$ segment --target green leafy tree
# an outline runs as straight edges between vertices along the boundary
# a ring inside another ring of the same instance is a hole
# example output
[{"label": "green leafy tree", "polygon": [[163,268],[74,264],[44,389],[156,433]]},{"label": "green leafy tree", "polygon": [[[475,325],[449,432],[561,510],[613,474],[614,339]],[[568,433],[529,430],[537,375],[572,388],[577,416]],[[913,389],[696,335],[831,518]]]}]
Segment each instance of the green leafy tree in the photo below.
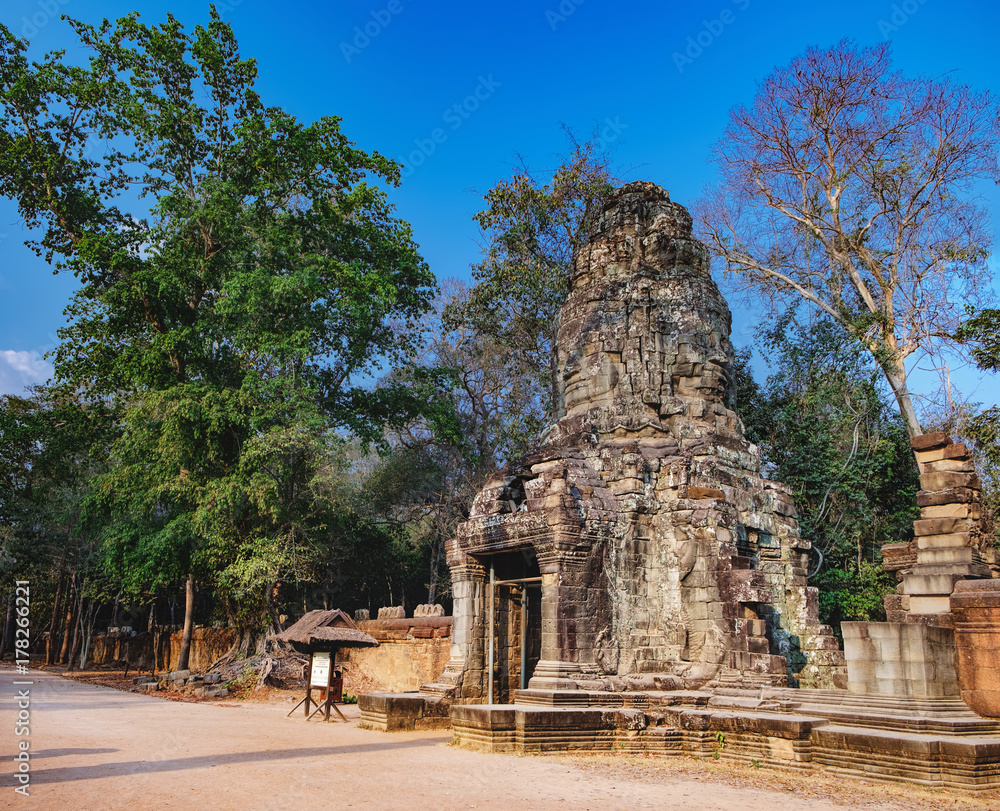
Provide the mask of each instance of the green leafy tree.
[{"label": "green leafy tree", "polygon": [[76,396],[61,390],[37,388],[30,397],[0,396],[0,560],[0,583],[4,594],[12,594],[16,580],[31,581],[33,626],[36,637],[47,632],[46,663],[71,660],[72,647],[66,636],[73,637],[85,600],[94,612],[94,584],[102,580],[97,537],[86,524],[83,508],[95,478],[104,471],[107,447],[112,438],[112,423],[105,410],[97,406],[85,407]]},{"label": "green leafy tree", "polygon": [[531,450],[541,429],[552,416],[552,370],[557,314],[569,291],[575,257],[617,181],[593,142],[573,142],[572,152],[545,183],[524,165],[509,179],[500,182],[483,196],[487,207],[475,217],[485,236],[484,258],[473,267],[474,287],[453,286],[426,317],[422,329],[427,343],[411,366],[390,378],[411,388],[416,380],[435,378],[439,413],[448,417],[433,424],[426,418],[413,420],[391,434],[389,451],[374,464],[363,485],[374,519],[406,537],[409,548],[424,556],[428,569],[427,600],[448,599],[444,545],[458,523],[467,517],[471,501],[486,476],[506,462]]},{"label": "green leafy tree", "polygon": [[985,308],[975,313],[962,324],[957,333],[957,339],[966,344],[971,344],[970,355],[978,367],[986,371],[996,372],[1000,371],[1000,309]]},{"label": "green leafy tree", "polygon": [[[983,410],[964,415],[957,427],[957,432],[970,447],[983,483],[984,499],[991,511],[998,544],[1000,546],[1000,523],[996,520],[1000,512],[1000,406],[994,405]],[[1000,309],[985,308],[973,314],[962,324],[956,335],[957,339],[970,346],[970,355],[981,370],[997,373],[1000,369]]]},{"label": "green leafy tree", "polygon": [[884,395],[878,369],[857,351],[853,340],[836,323],[823,319],[802,325],[789,313],[757,337],[773,372],[762,390],[750,379],[746,354],[736,366],[738,408],[746,424],[748,437],[760,445],[768,475],[792,487],[803,536],[813,542],[812,583],[820,587],[820,610],[824,621],[838,626],[841,621],[884,619],[882,597],[896,586],[894,578],[882,570],[880,549],[883,544],[909,541],[912,536],[912,522],[919,514],[914,500],[919,484],[905,426]]},{"label": "green leafy tree", "polygon": [[597,151],[593,141],[580,143],[573,139],[573,151],[544,184],[524,165],[509,179],[500,182],[484,195],[487,207],[474,217],[485,234],[484,259],[472,268],[475,283],[464,300],[455,302],[445,313],[447,325],[457,328],[464,324],[491,344],[512,352],[508,362],[515,361],[536,380],[537,399],[546,415],[552,415],[552,390],[557,314],[569,291],[576,254],[585,242],[610,193],[618,183],[605,156]]},{"label": "green leafy tree", "polygon": [[[385,423],[401,423],[420,411],[422,398],[400,385],[364,387],[359,377],[409,356],[416,342],[414,323],[433,296],[433,278],[417,252],[408,225],[394,218],[384,192],[370,181],[398,182],[399,167],[377,153],[367,154],[350,143],[333,116],[304,125],[279,108],[265,106],[254,89],[256,63],[240,57],[233,33],[213,8],[208,25],[189,33],[171,16],[160,26],[143,25],[136,14],[96,27],[69,21],[91,61],[72,65],[60,51],[30,63],[25,42],[0,29],[0,192],[16,200],[25,222],[40,235],[32,244],[40,254],[82,281],[55,356],[56,376],[93,399],[105,399],[118,409],[123,432],[112,450],[114,466],[99,482],[92,515],[103,523],[111,561],[120,577],[145,587],[178,579],[187,582],[186,641],[190,636],[194,584],[234,565],[248,549],[232,541],[287,534],[287,519],[272,520],[244,455],[275,436],[275,427],[308,424],[313,439],[336,429],[375,439]],[[286,467],[284,486],[307,487],[316,471],[306,463]]]},{"label": "green leafy tree", "polygon": [[732,110],[730,123],[714,151],[721,178],[697,206],[703,238],[742,287],[781,306],[802,301],[847,332],[874,360],[892,391],[911,437],[922,432],[908,386],[906,361],[918,353],[937,351],[959,324],[962,299],[974,298],[988,277],[987,259],[992,241],[987,214],[974,193],[977,180],[998,179],[998,110],[995,98],[948,79],[910,78],[892,69],[888,44],[860,48],[845,40],[830,48],[812,48],[766,78],[752,104]]},{"label": "green leafy tree", "polygon": [[390,434],[389,447],[364,478],[362,487],[375,519],[405,536],[410,547],[425,557],[428,574],[426,600],[433,603],[448,596],[444,546],[457,524],[467,517],[471,501],[487,476],[507,461],[526,453],[545,422],[535,374],[527,370],[515,351],[461,323],[453,323],[441,314],[461,310],[469,300],[469,291],[458,282],[450,284],[421,323],[427,341],[418,361],[394,374],[397,379],[408,381],[415,376],[438,375],[439,412],[449,417],[434,424],[425,418],[414,420]]}]

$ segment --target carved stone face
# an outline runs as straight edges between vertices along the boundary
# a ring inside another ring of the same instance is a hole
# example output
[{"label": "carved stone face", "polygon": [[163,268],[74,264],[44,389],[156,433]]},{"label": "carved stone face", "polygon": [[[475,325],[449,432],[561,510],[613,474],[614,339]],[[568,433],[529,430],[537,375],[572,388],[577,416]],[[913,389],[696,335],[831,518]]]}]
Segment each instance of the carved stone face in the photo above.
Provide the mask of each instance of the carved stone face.
[{"label": "carved stone face", "polygon": [[677,291],[684,294],[688,301],[697,300],[703,305],[695,308],[686,303],[683,309],[666,313],[664,328],[676,330],[678,351],[674,359],[666,358],[668,372],[672,381],[672,393],[675,397],[700,399],[729,406],[734,398],[734,384],[731,373],[733,349],[729,339],[730,313],[713,285],[707,290],[704,279],[689,279],[677,286]]},{"label": "carved stone face", "polygon": [[587,254],[579,256],[572,292],[561,312],[558,345],[560,416],[588,415],[596,420],[622,418],[633,427],[662,419],[682,407],[676,400],[696,399],[728,406],[732,390],[731,369],[732,349],[729,338],[731,319],[728,307],[708,273],[707,252],[703,245],[691,237],[691,219],[683,207],[670,203],[662,189],[626,194],[624,207],[619,200],[608,219],[599,222]]}]

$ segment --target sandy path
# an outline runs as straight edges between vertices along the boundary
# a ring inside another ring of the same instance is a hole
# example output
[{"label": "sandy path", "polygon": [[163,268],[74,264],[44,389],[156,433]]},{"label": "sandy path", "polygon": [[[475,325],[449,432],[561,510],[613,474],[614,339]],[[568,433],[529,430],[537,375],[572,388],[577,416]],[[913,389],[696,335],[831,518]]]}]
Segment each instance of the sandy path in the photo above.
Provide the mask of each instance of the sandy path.
[{"label": "sandy path", "polygon": [[[180,703],[78,683],[36,670],[19,677],[3,666],[0,679],[0,807],[58,809],[214,809],[325,808],[442,809],[474,808],[585,809],[662,809],[804,811],[866,807],[889,809],[990,807],[952,796],[916,793],[905,787],[871,788],[850,796],[837,796],[836,781],[792,778],[760,770],[743,780],[743,768],[676,759],[640,762],[607,758],[522,757],[478,754],[447,746],[450,734],[438,732],[384,734],[356,729],[357,707],[346,708],[351,723],[319,723],[284,717],[290,704]],[[31,679],[31,778],[29,799],[15,794],[15,679]]]}]

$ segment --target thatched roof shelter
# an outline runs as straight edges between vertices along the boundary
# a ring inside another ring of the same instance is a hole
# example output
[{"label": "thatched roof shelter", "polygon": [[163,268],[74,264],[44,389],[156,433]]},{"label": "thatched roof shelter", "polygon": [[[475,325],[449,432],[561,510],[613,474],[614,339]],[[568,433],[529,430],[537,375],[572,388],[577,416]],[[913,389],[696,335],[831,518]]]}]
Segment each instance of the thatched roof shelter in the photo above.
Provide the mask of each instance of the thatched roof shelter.
[{"label": "thatched roof shelter", "polygon": [[309,612],[287,629],[275,637],[279,640],[288,642],[297,650],[308,652],[343,647],[355,647],[378,646],[378,641],[369,635],[359,630],[351,618],[338,608],[330,610],[316,610]]}]

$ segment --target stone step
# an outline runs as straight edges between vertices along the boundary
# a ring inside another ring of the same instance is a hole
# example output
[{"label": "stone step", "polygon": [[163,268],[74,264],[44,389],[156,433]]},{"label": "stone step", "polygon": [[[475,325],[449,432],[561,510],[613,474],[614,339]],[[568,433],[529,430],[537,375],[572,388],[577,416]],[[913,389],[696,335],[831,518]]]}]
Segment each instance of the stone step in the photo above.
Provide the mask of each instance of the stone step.
[{"label": "stone step", "polygon": [[214,698],[225,697],[229,695],[228,689],[220,687],[201,686],[196,688],[192,692],[196,697],[205,698]]}]

